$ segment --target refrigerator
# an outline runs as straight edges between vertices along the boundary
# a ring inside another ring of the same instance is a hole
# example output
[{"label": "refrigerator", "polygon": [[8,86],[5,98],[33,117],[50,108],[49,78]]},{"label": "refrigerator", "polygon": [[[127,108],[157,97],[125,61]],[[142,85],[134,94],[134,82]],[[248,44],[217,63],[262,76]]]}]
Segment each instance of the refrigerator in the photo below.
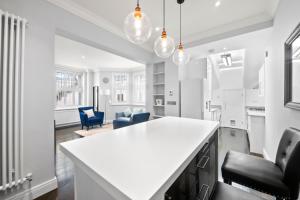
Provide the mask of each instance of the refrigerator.
[{"label": "refrigerator", "polygon": [[198,78],[200,79],[193,79],[181,80],[179,84],[180,94],[180,109],[179,109],[181,118],[182,117],[196,119],[203,119],[203,114],[204,116],[203,109],[203,79]]}]

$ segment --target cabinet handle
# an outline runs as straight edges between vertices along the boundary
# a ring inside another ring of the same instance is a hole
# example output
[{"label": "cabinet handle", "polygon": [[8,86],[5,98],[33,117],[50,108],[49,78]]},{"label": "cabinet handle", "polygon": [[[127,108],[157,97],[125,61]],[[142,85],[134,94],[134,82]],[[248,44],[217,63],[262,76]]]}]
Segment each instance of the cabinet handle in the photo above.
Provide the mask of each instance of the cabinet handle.
[{"label": "cabinet handle", "polygon": [[[198,168],[204,169],[205,168],[207,164],[210,159],[211,158],[207,156],[203,156],[200,160],[197,165]],[[201,166],[201,164],[204,159],[206,159],[205,163]]]},{"label": "cabinet handle", "polygon": [[201,195],[201,191],[202,191],[205,186],[206,188],[206,189],[203,199],[197,198],[200,200],[205,200],[208,194],[209,189],[209,185],[203,184],[201,187],[199,194],[200,193]]},{"label": "cabinet handle", "polygon": [[205,153],[207,150],[209,146],[209,145],[208,141],[207,143],[205,143],[201,150],[202,153]]},{"label": "cabinet handle", "polygon": [[168,200],[172,200],[173,199],[172,196],[171,196],[167,194],[165,194],[165,199]]}]

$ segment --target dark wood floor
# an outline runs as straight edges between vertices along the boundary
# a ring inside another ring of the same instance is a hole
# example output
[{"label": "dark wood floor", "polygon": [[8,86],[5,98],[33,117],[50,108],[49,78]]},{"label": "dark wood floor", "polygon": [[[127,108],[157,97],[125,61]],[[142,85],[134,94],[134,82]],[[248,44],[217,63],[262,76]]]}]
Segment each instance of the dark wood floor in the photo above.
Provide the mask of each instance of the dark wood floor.
[{"label": "dark wood floor", "polygon": [[[58,181],[58,189],[38,198],[37,200],[74,200],[74,190],[73,179],[74,181],[73,172],[73,165],[71,161],[59,150],[58,144],[67,141],[76,139],[80,138],[73,132],[81,128],[79,127],[71,127],[73,128],[68,128],[57,130],[56,135],[56,149],[57,153],[56,158],[56,173]],[[219,177],[220,175],[220,167],[223,162],[225,155],[228,150],[233,150],[245,153],[249,153],[249,142],[247,133],[243,130],[227,128],[221,128],[219,134]]]}]

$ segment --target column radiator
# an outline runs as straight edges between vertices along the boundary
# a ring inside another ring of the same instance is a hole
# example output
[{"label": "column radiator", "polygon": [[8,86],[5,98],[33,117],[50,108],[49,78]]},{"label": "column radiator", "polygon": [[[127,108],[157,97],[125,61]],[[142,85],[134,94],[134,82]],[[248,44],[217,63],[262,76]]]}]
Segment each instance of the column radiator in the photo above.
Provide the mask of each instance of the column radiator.
[{"label": "column radiator", "polygon": [[0,175],[0,190],[5,190],[21,184],[29,178],[24,176],[23,165],[23,104],[24,56],[26,20],[14,15],[0,10],[0,64],[1,68],[0,73],[0,128],[1,132],[0,165],[1,170]]}]

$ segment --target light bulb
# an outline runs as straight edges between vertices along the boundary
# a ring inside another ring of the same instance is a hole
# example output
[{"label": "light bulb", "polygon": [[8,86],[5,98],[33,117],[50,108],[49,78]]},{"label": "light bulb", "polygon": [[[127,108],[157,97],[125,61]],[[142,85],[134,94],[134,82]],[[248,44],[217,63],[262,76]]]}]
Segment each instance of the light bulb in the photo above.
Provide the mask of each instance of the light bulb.
[{"label": "light bulb", "polygon": [[164,29],[161,36],[157,38],[154,44],[154,50],[157,56],[161,57],[162,58],[167,58],[171,56],[175,49],[175,44],[173,38],[169,36],[167,36],[166,32]]},{"label": "light bulb", "polygon": [[173,55],[173,61],[176,65],[181,66],[181,65],[185,65],[189,62],[190,56],[186,51],[185,52],[181,43],[175,51]]},{"label": "light bulb", "polygon": [[128,39],[132,42],[136,44],[142,44],[147,41],[150,37],[152,32],[152,27],[150,19],[149,19],[145,13],[141,12],[141,9],[138,4],[134,12],[130,13],[126,18],[124,22],[124,31]]}]

